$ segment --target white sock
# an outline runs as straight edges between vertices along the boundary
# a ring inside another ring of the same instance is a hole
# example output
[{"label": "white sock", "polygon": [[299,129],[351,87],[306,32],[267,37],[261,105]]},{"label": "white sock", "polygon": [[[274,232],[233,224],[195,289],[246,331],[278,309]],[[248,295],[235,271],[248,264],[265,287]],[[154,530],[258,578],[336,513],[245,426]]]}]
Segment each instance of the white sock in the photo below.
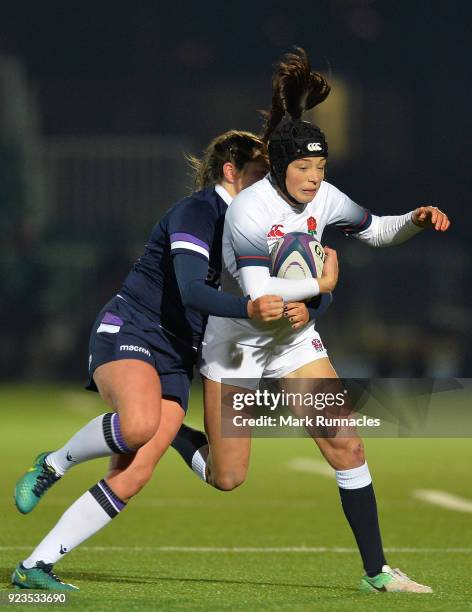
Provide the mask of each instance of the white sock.
[{"label": "white sock", "polygon": [[198,449],[194,454],[192,458],[192,469],[205,483],[207,479],[206,474],[207,460],[209,452],[209,448],[208,443]]},{"label": "white sock", "polygon": [[28,558],[23,561],[23,567],[28,568],[34,567],[38,561],[54,564],[66,554],[107,525],[126,505],[119,497],[115,495],[103,479],[102,480],[93,487],[72,504],[69,509],[65,512],[54,527],[47,535]]},{"label": "white sock", "polygon": [[359,489],[368,486],[372,481],[367,462],[365,462],[362,466],[346,470],[335,470],[336,480],[339,488],[346,489]]},{"label": "white sock", "polygon": [[87,424],[80,430],[60,449],[49,454],[46,459],[46,463],[54,469],[61,476],[70,468],[82,462],[92,459],[109,456],[117,453],[124,454],[136,452],[127,446],[122,436],[119,415],[115,413],[106,413],[95,418]]}]

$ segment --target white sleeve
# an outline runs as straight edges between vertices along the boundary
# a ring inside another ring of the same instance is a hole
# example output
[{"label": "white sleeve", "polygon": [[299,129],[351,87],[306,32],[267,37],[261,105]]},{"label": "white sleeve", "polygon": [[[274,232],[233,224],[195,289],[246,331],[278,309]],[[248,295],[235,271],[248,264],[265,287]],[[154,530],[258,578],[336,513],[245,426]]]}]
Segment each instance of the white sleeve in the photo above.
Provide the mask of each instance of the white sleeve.
[{"label": "white sleeve", "polygon": [[354,235],[368,228],[371,223],[372,216],[369,210],[357,204],[333,185],[326,183],[327,189],[327,201],[329,212],[329,218],[327,224],[335,227],[347,235]]},{"label": "white sleeve", "polygon": [[290,280],[271,277],[268,268],[264,266],[246,266],[239,269],[239,278],[244,295],[248,295],[254,300],[264,295],[278,295],[286,302],[300,301],[314,297],[319,295],[319,286],[316,279]]},{"label": "white sleeve", "polygon": [[393,246],[399,244],[411,238],[423,229],[412,222],[412,211],[406,214],[395,216],[381,216],[371,215],[371,225],[362,231],[355,233],[354,237],[372,246],[377,247]]}]

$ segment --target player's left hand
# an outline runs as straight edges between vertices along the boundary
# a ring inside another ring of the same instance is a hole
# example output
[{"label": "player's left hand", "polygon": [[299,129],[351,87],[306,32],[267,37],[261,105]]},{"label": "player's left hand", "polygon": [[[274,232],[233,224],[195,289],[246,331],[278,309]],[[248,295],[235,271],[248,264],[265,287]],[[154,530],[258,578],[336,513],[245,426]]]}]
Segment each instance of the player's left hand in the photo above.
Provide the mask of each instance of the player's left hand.
[{"label": "player's left hand", "polygon": [[438,231],[447,231],[451,225],[447,215],[436,207],[432,206],[424,206],[418,208],[413,212],[412,219],[415,224],[420,227],[430,229],[434,229]]},{"label": "player's left hand", "polygon": [[284,308],[284,317],[287,317],[293,329],[298,329],[305,325],[310,319],[308,308],[304,302],[292,302],[286,304]]}]

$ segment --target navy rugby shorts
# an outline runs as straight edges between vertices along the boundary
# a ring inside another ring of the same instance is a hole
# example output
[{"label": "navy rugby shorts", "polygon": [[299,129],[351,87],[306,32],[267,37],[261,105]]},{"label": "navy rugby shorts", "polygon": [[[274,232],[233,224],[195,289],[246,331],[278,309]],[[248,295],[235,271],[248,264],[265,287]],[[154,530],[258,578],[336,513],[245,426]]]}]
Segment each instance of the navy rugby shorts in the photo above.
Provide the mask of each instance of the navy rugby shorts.
[{"label": "navy rugby shorts", "polygon": [[147,362],[155,368],[160,376],[163,398],[176,400],[187,412],[190,387],[193,375],[193,369],[197,356],[197,351],[163,328],[153,320],[116,295],[100,312],[92,328],[89,345],[89,379],[86,388],[93,391],[97,391],[93,376],[95,369],[106,363],[122,359],[137,359]]}]

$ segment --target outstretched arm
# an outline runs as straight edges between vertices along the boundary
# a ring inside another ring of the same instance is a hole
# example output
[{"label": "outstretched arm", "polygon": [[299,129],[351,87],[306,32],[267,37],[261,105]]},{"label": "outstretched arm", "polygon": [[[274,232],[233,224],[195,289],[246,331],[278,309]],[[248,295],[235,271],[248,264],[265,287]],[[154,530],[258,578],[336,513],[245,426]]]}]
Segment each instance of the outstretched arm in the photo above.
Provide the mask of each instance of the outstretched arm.
[{"label": "outstretched arm", "polygon": [[402,243],[416,235],[424,228],[436,229],[438,231],[445,231],[450,227],[450,222],[446,214],[435,207],[428,206],[418,208],[411,212],[404,215],[394,216],[379,216],[372,215],[372,222],[368,228],[356,234],[355,237],[362,241],[375,247],[393,246]]},{"label": "outstretched arm", "polygon": [[378,247],[394,246],[408,240],[421,231],[421,227],[417,226],[413,221],[412,216],[412,212],[403,215],[393,216],[381,216],[371,215],[371,222],[368,228],[360,232],[353,234],[357,239],[371,246]]},{"label": "outstretched arm", "polygon": [[370,211],[358,205],[347,196],[330,184],[329,189],[333,199],[331,214],[328,224],[335,226],[347,235],[352,235],[363,242],[376,247],[392,246],[403,242],[411,238],[425,228],[433,228],[439,231],[446,231],[450,225],[447,215],[435,207],[431,206],[420,207],[404,215],[386,216],[371,215]]}]

